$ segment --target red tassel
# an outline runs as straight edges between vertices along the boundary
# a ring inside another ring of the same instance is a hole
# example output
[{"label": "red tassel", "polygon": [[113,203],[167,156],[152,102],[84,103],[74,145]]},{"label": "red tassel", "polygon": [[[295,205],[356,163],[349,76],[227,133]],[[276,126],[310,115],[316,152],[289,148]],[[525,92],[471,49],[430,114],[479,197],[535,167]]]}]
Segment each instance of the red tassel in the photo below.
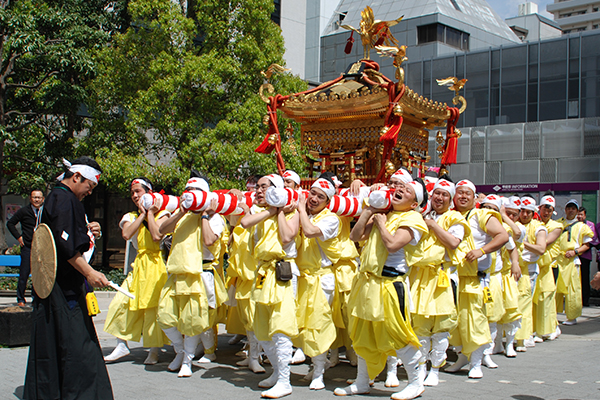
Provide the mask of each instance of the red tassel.
[{"label": "red tassel", "polygon": [[349,54],[351,53],[354,41],[353,36],[354,31],[351,31],[351,35],[350,36],[347,40],[347,44],[346,42],[344,53]]},{"label": "red tassel", "polygon": [[269,131],[260,145],[255,150],[255,152],[265,154],[269,154],[275,149],[275,145],[269,143],[269,138],[271,131],[270,129]]},{"label": "red tassel", "polygon": [[440,161],[442,165],[456,164],[457,154],[457,140],[458,138],[455,132],[455,128],[457,124],[460,115],[459,110],[455,107],[451,107],[453,108],[449,108],[451,115],[447,122],[446,142],[444,152]]}]

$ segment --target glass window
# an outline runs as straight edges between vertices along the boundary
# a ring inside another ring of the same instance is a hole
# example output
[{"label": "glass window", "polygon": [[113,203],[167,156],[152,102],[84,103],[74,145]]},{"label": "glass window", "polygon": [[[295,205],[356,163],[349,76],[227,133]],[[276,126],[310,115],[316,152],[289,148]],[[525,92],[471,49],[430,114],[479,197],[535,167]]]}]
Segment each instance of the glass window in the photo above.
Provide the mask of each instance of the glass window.
[{"label": "glass window", "polygon": [[502,50],[502,67],[505,69],[511,67],[518,66],[522,66],[526,65],[527,49],[525,46],[518,46],[520,47],[507,48]]},{"label": "glass window", "polygon": [[437,28],[438,24],[431,24],[417,27],[418,39],[418,44],[430,43],[437,40]]},{"label": "glass window", "polygon": [[580,57],[579,56],[580,39],[577,37],[572,37],[574,38],[569,38],[569,56],[571,59],[576,58]]},{"label": "glass window", "polygon": [[461,31],[454,29],[450,27],[446,27],[446,44],[447,44],[454,47],[461,48],[462,39],[461,38]]},{"label": "glass window", "polygon": [[540,102],[539,107],[539,120],[544,121],[560,119],[566,119],[566,113],[567,105],[565,100],[561,101],[549,102]]},{"label": "glass window", "polygon": [[272,14],[271,15],[271,20],[277,24],[278,25],[280,25],[281,19],[281,0],[274,0],[274,4],[275,8]]},{"label": "glass window", "polygon": [[423,44],[430,43],[435,41],[448,44],[459,49],[468,50],[469,48],[469,35],[457,29],[436,23],[417,27],[417,34],[418,44]]},{"label": "glass window", "polygon": [[566,79],[554,81],[542,81],[540,84],[540,102],[552,101],[556,101],[561,100],[566,101]]}]

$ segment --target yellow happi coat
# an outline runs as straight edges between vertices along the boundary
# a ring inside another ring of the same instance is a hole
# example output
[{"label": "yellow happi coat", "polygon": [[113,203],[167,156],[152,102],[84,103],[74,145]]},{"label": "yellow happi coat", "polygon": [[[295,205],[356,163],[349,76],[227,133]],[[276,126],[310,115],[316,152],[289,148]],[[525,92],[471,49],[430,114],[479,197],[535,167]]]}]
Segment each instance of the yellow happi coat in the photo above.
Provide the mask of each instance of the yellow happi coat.
[{"label": "yellow happi coat", "polygon": [[[301,233],[301,243],[296,261],[301,274],[298,280],[298,294],[297,313],[299,336],[293,341],[296,346],[302,348],[306,355],[313,357],[325,352],[330,348],[336,337],[336,328],[334,323],[332,310],[321,287],[321,275],[334,273],[334,267],[321,268],[321,250],[333,264],[337,263],[341,255],[340,244],[337,236],[324,242],[319,238],[308,238]],[[324,209],[310,221],[315,225],[324,218],[333,216],[339,218],[328,209]]]},{"label": "yellow happi coat", "polygon": [[298,326],[295,316],[296,305],[293,292],[292,281],[283,282],[276,279],[276,262],[286,260],[286,254],[279,236],[277,215],[270,217],[254,226],[251,231],[250,244],[256,243],[252,249],[252,255],[257,263],[256,277],[253,282],[251,297],[255,304],[255,311],[253,323],[253,329],[258,341],[271,341],[274,334],[280,333],[292,338],[298,336]]},{"label": "yellow happi coat", "polygon": [[343,346],[347,348],[352,344],[347,332],[348,320],[347,304],[350,292],[358,267],[357,261],[359,254],[354,242],[351,241],[349,237],[351,229],[350,225],[352,218],[348,217],[339,217],[340,221],[340,231],[338,237],[341,253],[338,262],[333,265],[333,269],[336,283],[334,297],[331,305],[333,321],[336,327],[337,332],[336,339],[332,345],[332,348],[337,348]]},{"label": "yellow happi coat", "polygon": [[[521,268],[522,278],[518,281],[519,297],[519,307],[522,314],[521,327],[517,332],[515,336],[515,340],[528,340],[534,331],[533,322],[533,296],[530,279],[529,266],[531,263],[522,259],[524,248],[523,243],[519,243],[519,263]],[[536,244],[536,233],[543,224],[540,221],[532,219],[526,226],[519,223],[516,225],[525,230],[525,240],[529,243]]]},{"label": "yellow happi coat", "polygon": [[[189,212],[177,223],[173,234],[171,251],[167,263],[167,270],[169,277],[162,291],[159,304],[158,321],[163,329],[176,327],[181,334],[188,336],[195,336],[212,327],[216,321],[218,307],[228,300],[225,286],[218,272],[215,273],[215,269],[218,265],[221,248],[221,241],[217,240],[209,249],[215,259],[209,263],[203,263],[202,214]],[[201,274],[204,271],[211,271],[214,276],[214,282],[215,302],[214,307],[210,304]],[[219,214],[212,218],[222,218]]]},{"label": "yellow happi coat", "polygon": [[[507,324],[518,320],[523,316],[519,308],[519,292],[517,282],[512,275],[512,263],[509,252],[505,246],[501,249],[502,265],[501,273],[502,277],[502,294],[504,314],[498,323],[502,324]],[[513,237],[514,232],[508,224],[503,223],[503,226],[509,235],[509,237]],[[517,243],[515,243],[516,246],[515,251],[519,252],[519,247]]]},{"label": "yellow happi coat", "polygon": [[556,292],[557,312],[563,312],[563,299],[564,301],[564,309],[566,313],[567,319],[571,320],[581,316],[582,308],[581,279],[580,266],[575,263],[578,256],[568,258],[564,255],[568,250],[573,250],[583,245],[586,238],[593,238],[593,233],[589,227],[583,222],[579,222],[569,225],[565,219],[561,218],[558,222],[562,224],[563,228],[563,232],[557,241],[559,241],[559,253],[556,259],[559,270]]},{"label": "yellow happi coat", "polygon": [[[361,267],[353,284],[348,304],[349,316],[348,333],[353,342],[355,352],[365,359],[370,378],[374,379],[385,366],[388,356],[396,356],[396,351],[408,345],[420,348],[420,343],[411,326],[409,290],[403,276],[395,277],[382,277],[382,271],[389,254],[382,240],[379,229],[374,225],[361,254]],[[413,210],[405,212],[390,212],[387,216],[386,228],[393,236],[400,227],[414,228],[425,235],[428,229],[421,215]],[[409,267],[418,262],[423,256],[420,242],[415,246],[408,244],[404,246],[406,261]],[[396,285],[403,286],[404,295],[402,311]]]},{"label": "yellow happi coat", "polygon": [[[144,347],[161,347],[169,341],[156,323],[159,299],[161,291],[167,279],[167,274],[162,252],[160,248],[160,242],[155,242],[149,229],[142,223],[137,232],[138,253],[132,265],[133,269],[120,287],[135,295],[135,300],[117,292],[110,304],[104,327],[104,331],[121,339],[139,342],[143,335]],[[138,212],[132,212],[128,214],[130,222],[139,217]],[[157,220],[169,214],[166,210],[156,214],[155,219]]]},{"label": "yellow happi coat", "polygon": [[[449,332],[456,328],[457,320],[457,311],[454,301],[454,297],[448,274],[451,268],[459,264],[465,255],[459,248],[449,249],[443,245],[433,231],[429,231],[422,239],[423,258],[411,267],[411,294],[415,309],[413,313],[413,323],[414,329],[418,336],[430,336],[434,333]],[[465,237],[470,235],[470,227],[466,220],[458,211],[448,210],[440,216],[436,223],[445,231],[455,225],[462,225],[465,231]],[[449,261],[445,260],[447,253]]]},{"label": "yellow happi coat", "polygon": [[[483,345],[491,342],[491,336],[484,306],[483,292],[478,275],[478,264],[476,260],[470,262],[465,257],[457,267],[457,271],[459,279],[457,308],[458,312],[458,327],[452,334],[450,340],[452,345],[462,347],[461,351],[466,357],[470,358],[471,353]],[[468,222],[472,218],[478,218],[478,225],[481,230],[486,231],[486,225],[490,217],[498,215],[495,211],[484,209],[474,209],[463,214]],[[459,246],[460,251],[465,254],[476,248],[472,234],[465,237]]]},{"label": "yellow happi coat", "polygon": [[257,264],[251,253],[250,240],[250,230],[244,229],[241,225],[237,225],[232,231],[232,243],[229,252],[226,287],[227,285],[230,296],[230,302],[236,305],[229,307],[226,329],[229,333],[244,334],[248,331],[253,331],[253,320],[255,309],[254,304],[251,299],[251,293],[256,275]]},{"label": "yellow happi coat", "polygon": [[[537,264],[539,268],[539,272],[533,296],[533,312],[534,324],[533,328],[538,336],[548,335],[555,332],[557,324],[556,306],[555,302],[556,294],[556,285],[554,280],[553,267],[560,251],[560,236],[549,246],[547,246],[545,253],[538,259]],[[549,234],[557,229],[562,231],[562,224],[551,219],[545,224],[544,224]]]}]

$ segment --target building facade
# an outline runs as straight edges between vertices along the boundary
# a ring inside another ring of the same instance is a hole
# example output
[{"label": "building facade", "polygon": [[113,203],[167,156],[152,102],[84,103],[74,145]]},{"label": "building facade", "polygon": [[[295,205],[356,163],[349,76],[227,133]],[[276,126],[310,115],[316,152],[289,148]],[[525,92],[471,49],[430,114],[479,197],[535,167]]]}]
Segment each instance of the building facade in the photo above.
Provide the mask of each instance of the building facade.
[{"label": "building facade", "polygon": [[555,0],[554,3],[547,6],[547,11],[553,14],[554,20],[561,28],[566,33],[594,30],[600,28],[600,1],[582,0]]},{"label": "building facade", "polygon": [[[334,79],[350,64],[363,57],[363,50],[358,36],[354,35],[355,42],[351,52],[347,54],[343,51],[351,32],[341,27],[344,25],[359,26],[362,12],[366,6],[371,6],[376,19],[386,21],[395,20],[403,16],[400,22],[389,29],[399,43],[408,46],[410,60],[423,60],[458,53],[465,53],[489,48],[521,43],[521,41],[510,28],[493,10],[485,0],[463,0],[457,1],[425,0],[421,2],[415,2],[411,0],[383,0],[377,3],[361,0],[341,0],[334,13],[321,39],[321,69],[320,78],[322,82]],[[389,76],[395,75],[391,62],[380,62],[383,73]],[[378,60],[378,56],[372,50],[370,58]]]}]

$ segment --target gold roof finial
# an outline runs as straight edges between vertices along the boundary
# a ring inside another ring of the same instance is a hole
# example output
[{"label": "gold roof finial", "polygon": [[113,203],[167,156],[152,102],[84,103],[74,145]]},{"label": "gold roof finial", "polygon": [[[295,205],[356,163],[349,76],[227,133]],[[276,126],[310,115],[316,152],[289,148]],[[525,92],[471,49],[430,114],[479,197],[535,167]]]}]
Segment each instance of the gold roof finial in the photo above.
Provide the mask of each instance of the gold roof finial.
[{"label": "gold roof finial", "polygon": [[271,95],[275,93],[274,88],[269,82],[272,76],[276,73],[283,73],[291,70],[281,66],[277,64],[271,64],[266,71],[260,71],[261,75],[267,79],[267,83],[264,83],[259,89],[259,94],[261,98],[265,103],[269,104],[270,102],[269,97],[264,94],[265,90]]},{"label": "gold roof finial", "polygon": [[360,30],[348,25],[341,25],[342,28],[357,32],[361,37],[361,41],[363,45],[364,53],[364,59],[370,59],[370,50],[377,45],[385,44],[386,46],[390,46],[394,45],[399,47],[399,43],[392,35],[389,28],[395,25],[402,20],[403,16],[395,20],[389,21],[385,21],[375,20],[372,8],[368,6],[361,12]]},{"label": "gold roof finial", "polygon": [[460,90],[463,88],[467,81],[467,79],[463,79],[459,80],[458,78],[454,77],[449,77],[445,79],[436,79],[439,86],[448,86],[448,89],[455,92],[455,96],[452,100],[453,104],[457,106],[460,101],[462,104],[459,111],[462,114],[466,108],[467,104],[465,98],[459,95]]}]

